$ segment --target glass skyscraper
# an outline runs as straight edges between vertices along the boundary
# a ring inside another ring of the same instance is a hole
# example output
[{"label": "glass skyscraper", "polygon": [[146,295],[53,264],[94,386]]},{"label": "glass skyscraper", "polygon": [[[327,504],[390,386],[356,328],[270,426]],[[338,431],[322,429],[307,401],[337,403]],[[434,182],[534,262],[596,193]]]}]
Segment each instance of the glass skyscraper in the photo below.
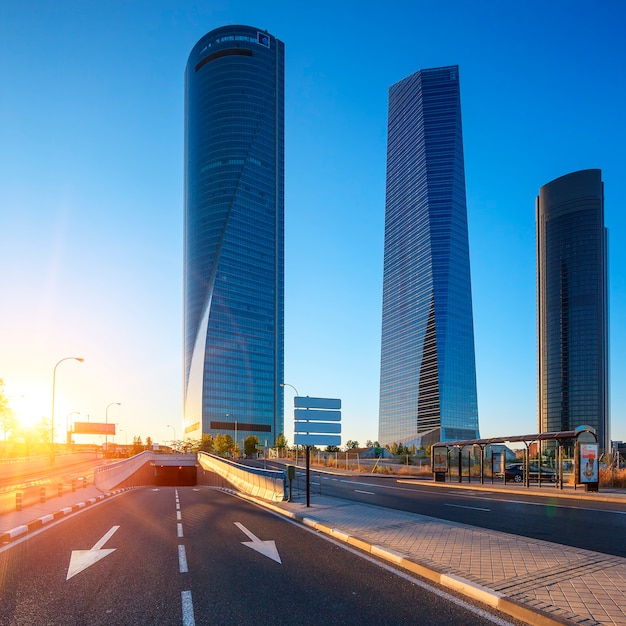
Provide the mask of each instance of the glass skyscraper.
[{"label": "glass skyscraper", "polygon": [[541,187],[536,205],[537,221],[538,388],[539,432],[568,431],[582,425],[589,425],[596,429],[601,450],[610,451],[608,391],[608,340],[607,231],[604,225],[604,192],[600,169],[590,169],[567,174]]},{"label": "glass skyscraper", "polygon": [[284,340],[284,44],[265,30],[244,26],[225,26],[209,32],[195,45],[189,57],[185,74],[185,122],[184,369],[184,437],[199,438],[203,434],[229,433],[241,445],[249,434],[257,435],[262,445],[272,445],[284,426],[283,403]]},{"label": "glass skyscraper", "polygon": [[420,70],[389,88],[383,299],[379,428],[379,440],[382,445],[394,442],[429,446],[432,442],[479,438],[468,235],[458,66]]}]

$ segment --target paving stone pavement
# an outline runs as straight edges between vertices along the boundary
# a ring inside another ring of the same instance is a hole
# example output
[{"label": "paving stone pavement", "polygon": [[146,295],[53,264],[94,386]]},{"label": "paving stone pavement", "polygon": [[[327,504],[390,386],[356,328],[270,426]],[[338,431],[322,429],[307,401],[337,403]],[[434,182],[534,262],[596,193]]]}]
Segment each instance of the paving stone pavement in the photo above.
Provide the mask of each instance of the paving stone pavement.
[{"label": "paving stone pavement", "polygon": [[476,596],[505,611],[509,602],[536,612],[539,616],[554,618],[553,623],[626,625],[626,558],[617,557],[438,519],[329,497],[312,497],[311,507],[306,507],[304,502],[285,502],[274,505],[276,509],[309,525],[345,541],[354,538],[371,547],[381,546],[388,554],[389,560],[404,565],[415,563],[440,576],[439,582],[445,585],[449,575],[457,588],[459,579],[484,592]]}]

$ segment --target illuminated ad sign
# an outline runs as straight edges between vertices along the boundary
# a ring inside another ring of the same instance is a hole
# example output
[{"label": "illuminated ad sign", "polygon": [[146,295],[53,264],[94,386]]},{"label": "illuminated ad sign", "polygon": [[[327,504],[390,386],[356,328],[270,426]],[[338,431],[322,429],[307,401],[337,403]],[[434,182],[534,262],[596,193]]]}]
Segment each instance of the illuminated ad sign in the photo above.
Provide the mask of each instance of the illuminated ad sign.
[{"label": "illuminated ad sign", "polygon": [[257,35],[257,42],[265,47],[270,48],[270,38],[268,34],[260,32],[258,32]]},{"label": "illuminated ad sign", "polygon": [[596,443],[579,443],[579,450],[580,483],[596,483],[599,481],[598,470],[598,459],[599,445]]}]

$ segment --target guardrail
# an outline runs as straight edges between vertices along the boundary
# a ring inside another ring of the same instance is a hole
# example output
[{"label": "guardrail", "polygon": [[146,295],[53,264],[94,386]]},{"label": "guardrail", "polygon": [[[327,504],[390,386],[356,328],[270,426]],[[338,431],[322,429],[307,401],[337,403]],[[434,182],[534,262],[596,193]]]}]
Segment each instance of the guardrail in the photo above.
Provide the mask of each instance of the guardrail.
[{"label": "guardrail", "polygon": [[203,470],[216,474],[243,493],[275,502],[285,500],[285,479],[283,471],[269,470],[244,466],[232,462],[200,451],[198,455],[198,462]]}]

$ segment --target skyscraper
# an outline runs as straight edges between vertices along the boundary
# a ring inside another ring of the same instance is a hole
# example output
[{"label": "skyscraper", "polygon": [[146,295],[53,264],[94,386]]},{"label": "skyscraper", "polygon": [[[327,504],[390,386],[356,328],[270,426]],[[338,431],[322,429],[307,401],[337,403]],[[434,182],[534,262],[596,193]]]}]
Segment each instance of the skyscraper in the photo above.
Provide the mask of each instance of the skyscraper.
[{"label": "skyscraper", "polygon": [[381,368],[379,430],[379,441],[383,444],[397,442],[408,445],[479,437],[465,184],[458,66],[420,70],[389,88],[389,95]]},{"label": "skyscraper", "polygon": [[604,192],[600,169],[590,169],[567,174],[541,187],[536,203],[537,223],[538,387],[539,432],[568,431],[584,424],[596,428],[601,451],[610,451],[608,391],[608,348],[607,231],[604,225]]},{"label": "skyscraper", "polygon": [[184,256],[184,437],[198,438],[203,434],[229,433],[240,444],[250,433],[258,436],[261,444],[273,445],[276,436],[283,432],[283,420],[284,320],[284,44],[268,32],[247,26],[225,26],[209,32],[195,45],[189,57],[185,74],[185,244]]}]

